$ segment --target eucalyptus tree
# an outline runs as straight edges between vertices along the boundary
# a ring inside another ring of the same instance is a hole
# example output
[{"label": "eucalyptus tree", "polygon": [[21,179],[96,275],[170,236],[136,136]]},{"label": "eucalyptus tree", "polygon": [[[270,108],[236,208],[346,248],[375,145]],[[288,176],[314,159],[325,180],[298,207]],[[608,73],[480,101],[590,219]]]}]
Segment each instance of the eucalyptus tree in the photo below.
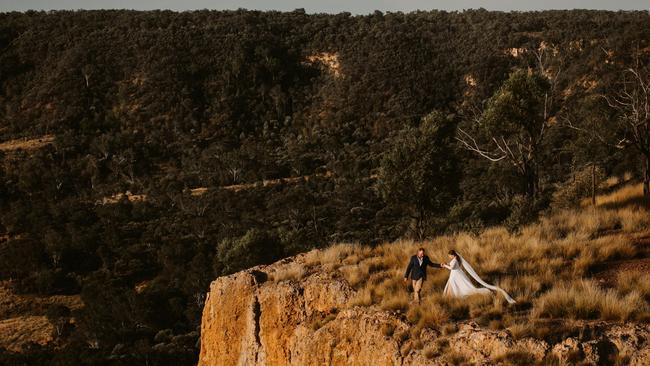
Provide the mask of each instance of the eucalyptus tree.
[{"label": "eucalyptus tree", "polygon": [[440,112],[433,112],[423,118],[419,126],[405,128],[394,138],[390,147],[382,156],[376,187],[380,196],[390,205],[401,207],[412,221],[412,231],[420,240],[426,235],[427,227],[435,216],[443,214],[453,205],[457,196],[460,177],[453,140],[456,125],[452,116],[447,116]]},{"label": "eucalyptus tree", "polygon": [[539,189],[539,168],[542,145],[552,122],[551,113],[551,99],[552,86],[548,79],[539,73],[523,70],[519,70],[512,73],[505,82],[486,103],[485,109],[474,120],[470,121],[472,130],[458,129],[458,134],[456,138],[464,148],[476,153],[481,157],[492,162],[507,161],[517,172],[524,182],[526,195],[533,198]]}]

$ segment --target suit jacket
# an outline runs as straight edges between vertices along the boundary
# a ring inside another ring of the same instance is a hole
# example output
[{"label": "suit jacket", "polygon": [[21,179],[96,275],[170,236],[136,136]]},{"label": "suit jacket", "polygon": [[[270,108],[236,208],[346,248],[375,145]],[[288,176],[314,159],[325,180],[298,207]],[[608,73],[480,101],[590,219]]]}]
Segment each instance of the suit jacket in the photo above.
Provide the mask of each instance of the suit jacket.
[{"label": "suit jacket", "polygon": [[422,260],[422,265],[420,265],[417,255],[413,255],[410,260],[405,273],[405,278],[409,278],[409,277],[413,280],[418,280],[422,277],[422,280],[426,280],[426,269],[428,265],[435,268],[441,268],[440,264],[434,263],[425,255]]}]

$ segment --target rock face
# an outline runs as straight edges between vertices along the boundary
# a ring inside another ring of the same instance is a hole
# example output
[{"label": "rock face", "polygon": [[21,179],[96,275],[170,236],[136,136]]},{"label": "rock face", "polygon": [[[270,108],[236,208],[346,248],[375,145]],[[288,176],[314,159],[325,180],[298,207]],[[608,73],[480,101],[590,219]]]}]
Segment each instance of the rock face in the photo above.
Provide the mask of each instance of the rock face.
[{"label": "rock face", "polygon": [[602,325],[603,331],[595,339],[581,340],[568,338],[554,345],[532,338],[514,339],[509,331],[484,329],[471,322],[460,323],[455,333],[444,335],[438,330],[424,329],[418,337],[413,337],[404,315],[374,307],[350,307],[349,303],[356,293],[338,272],[314,268],[300,279],[280,280],[286,269],[304,266],[305,256],[296,256],[268,266],[260,266],[229,276],[220,278],[212,282],[203,313],[199,366],[230,365],[443,365],[464,363],[480,365],[509,364],[531,364],[552,358],[555,364],[566,365],[575,364],[576,360],[589,365],[611,364],[616,361],[632,365],[647,365],[650,360],[650,325]]}]

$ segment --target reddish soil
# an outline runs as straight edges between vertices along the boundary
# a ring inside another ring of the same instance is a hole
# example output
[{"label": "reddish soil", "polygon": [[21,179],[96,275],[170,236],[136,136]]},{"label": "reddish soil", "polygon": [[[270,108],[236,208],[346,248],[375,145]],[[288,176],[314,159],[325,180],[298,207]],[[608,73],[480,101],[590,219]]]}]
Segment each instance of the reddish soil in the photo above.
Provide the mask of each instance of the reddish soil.
[{"label": "reddish soil", "polygon": [[619,274],[625,272],[638,272],[650,274],[650,258],[643,258],[641,259],[626,260],[609,262],[602,266],[601,265],[602,270],[595,273],[593,277],[594,279],[607,286],[612,286],[614,285]]}]

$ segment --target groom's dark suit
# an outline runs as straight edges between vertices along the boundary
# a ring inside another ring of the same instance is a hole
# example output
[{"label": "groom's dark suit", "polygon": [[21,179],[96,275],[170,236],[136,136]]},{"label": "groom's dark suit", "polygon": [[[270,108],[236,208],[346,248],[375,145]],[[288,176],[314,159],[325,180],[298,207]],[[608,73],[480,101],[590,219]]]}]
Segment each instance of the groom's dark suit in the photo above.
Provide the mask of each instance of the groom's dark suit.
[{"label": "groom's dark suit", "polygon": [[431,262],[428,256],[423,256],[422,260],[422,264],[420,265],[417,255],[413,255],[410,260],[405,273],[405,278],[410,278],[415,281],[420,280],[418,279],[426,280],[426,267],[429,266],[436,268],[441,268],[441,264]]}]

